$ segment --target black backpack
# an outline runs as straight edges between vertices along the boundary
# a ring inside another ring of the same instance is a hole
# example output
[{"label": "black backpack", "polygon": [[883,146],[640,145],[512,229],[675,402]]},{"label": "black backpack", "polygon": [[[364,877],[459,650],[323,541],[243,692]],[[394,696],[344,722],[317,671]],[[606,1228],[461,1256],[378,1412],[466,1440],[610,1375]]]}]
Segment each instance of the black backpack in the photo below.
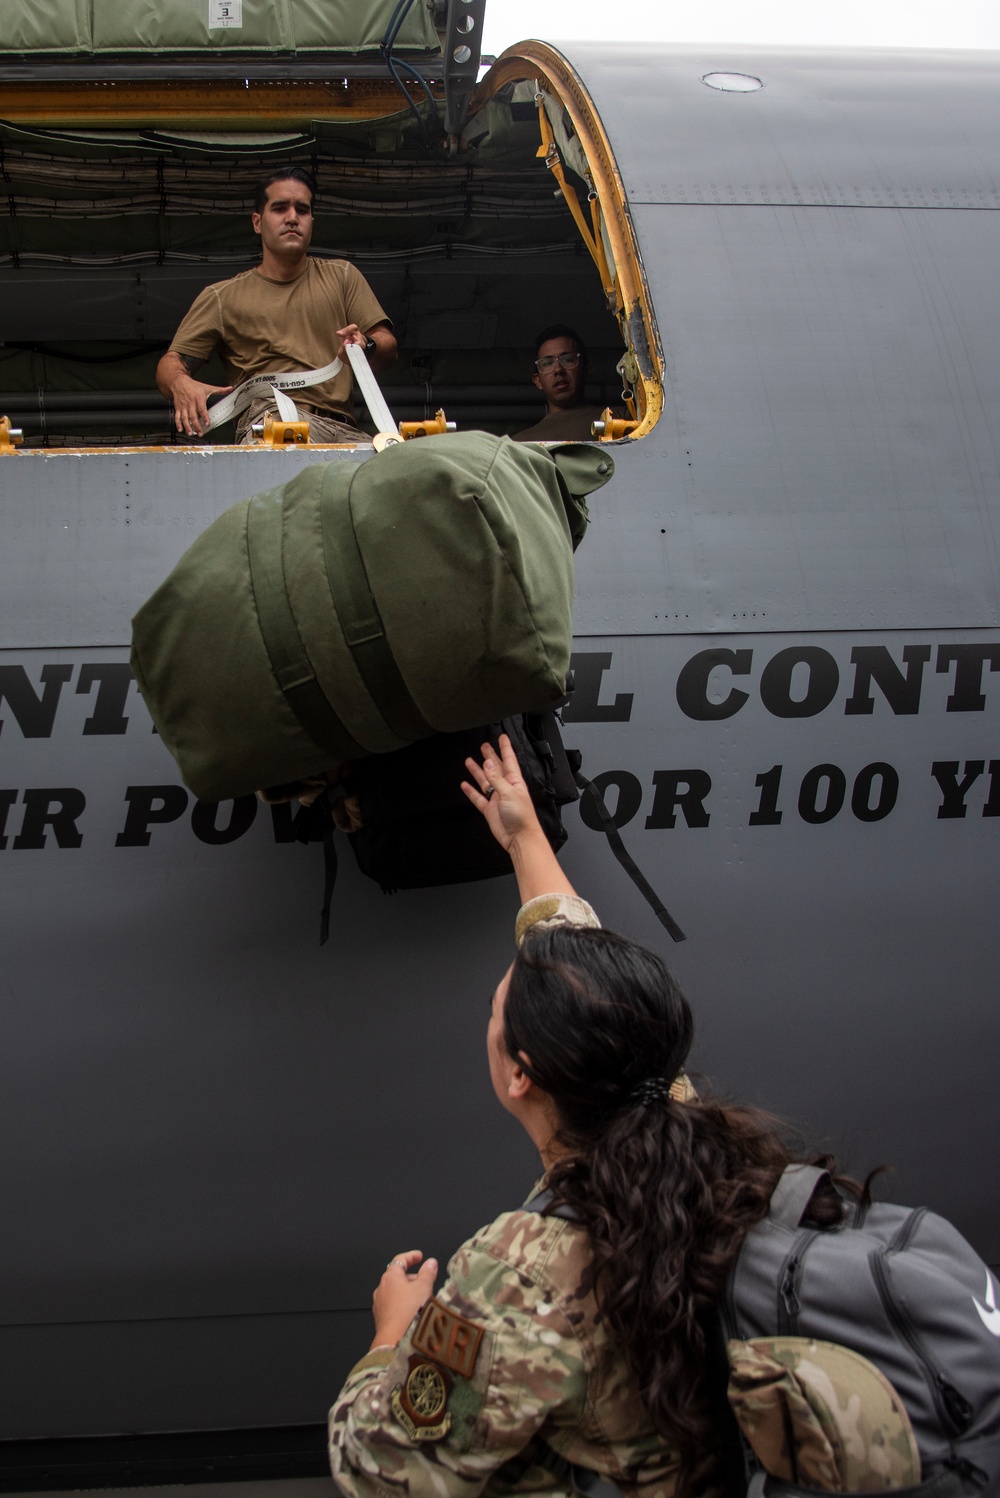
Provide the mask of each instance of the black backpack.
[{"label": "black backpack", "polygon": [[[461,781],[468,778],[465,759],[480,756],[483,742],[496,743],[500,733],[509,735],[542,826],[555,851],[567,840],[560,809],[580,796],[574,776],[580,760],[565,751],[554,711],[519,715],[495,724],[451,734],[438,734],[401,749],[355,762],[345,780],[300,808],[288,822],[288,837],[303,843],[323,841],[325,879],[319,944],[328,941],[331,904],[338,870],[333,811],[338,801],[345,802],[361,826],[349,836],[360,870],[388,892],[498,877],[511,873],[510,858],[496,842],[482,816],[461,792]],[[272,787],[267,794],[272,801],[296,799],[301,783]]]},{"label": "black backpack", "polygon": [[451,734],[439,734],[399,750],[355,762],[343,786],[355,799],[363,827],[349,836],[360,870],[388,892],[497,877],[510,873],[510,858],[494,839],[483,817],[461,792],[461,780],[470,778],[464,764],[467,757],[480,758],[484,741],[496,745],[501,732],[509,736],[541,824],[554,851],[567,840],[560,809],[579,797],[573,769],[562,742],[555,712],[522,714],[495,724]]},{"label": "black backpack", "polygon": [[[361,871],[388,892],[478,880],[510,873],[510,859],[495,841],[484,820],[460,789],[467,757],[479,758],[484,741],[496,745],[500,732],[509,735],[542,826],[555,851],[567,840],[560,809],[583,796],[614,854],[674,941],[684,941],[685,935],[632,859],[597,786],[582,775],[580,751],[564,749],[556,710],[518,715],[494,724],[452,734],[438,734],[404,748],[355,762],[344,781],[301,808],[289,822],[288,836],[301,843],[323,841],[325,872],[320,945],[328,939],[331,902],[337,874],[337,857],[331,809],[339,799],[349,801],[362,826],[349,835]],[[299,783],[269,788],[267,800],[295,799],[299,788]]]},{"label": "black backpack", "polygon": [[582,775],[580,751],[564,749],[556,710],[527,713],[482,728],[430,738],[400,750],[355,763],[344,789],[356,797],[363,828],[350,836],[360,869],[388,891],[498,877],[510,873],[510,859],[495,841],[484,820],[460,789],[467,757],[479,758],[484,741],[496,746],[500,732],[509,736],[542,826],[555,852],[568,838],[561,817],[561,808],[583,795],[615,855],[674,941],[684,941],[684,934],[630,856],[597,787]]}]

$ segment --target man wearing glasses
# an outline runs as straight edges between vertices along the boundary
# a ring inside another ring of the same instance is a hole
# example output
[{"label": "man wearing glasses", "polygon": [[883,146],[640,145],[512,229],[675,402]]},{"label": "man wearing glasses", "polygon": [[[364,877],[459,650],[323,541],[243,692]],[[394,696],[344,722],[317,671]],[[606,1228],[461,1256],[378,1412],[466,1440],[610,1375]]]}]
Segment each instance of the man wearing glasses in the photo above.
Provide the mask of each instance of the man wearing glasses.
[{"label": "man wearing glasses", "polygon": [[533,426],[514,435],[516,441],[543,441],[584,440],[592,437],[591,423],[602,415],[601,408],[584,402],[584,391],[590,368],[585,347],[579,335],[569,326],[554,325],[541,330],[535,341],[535,372],[532,377],[533,384],[545,397],[547,404],[546,415]]}]

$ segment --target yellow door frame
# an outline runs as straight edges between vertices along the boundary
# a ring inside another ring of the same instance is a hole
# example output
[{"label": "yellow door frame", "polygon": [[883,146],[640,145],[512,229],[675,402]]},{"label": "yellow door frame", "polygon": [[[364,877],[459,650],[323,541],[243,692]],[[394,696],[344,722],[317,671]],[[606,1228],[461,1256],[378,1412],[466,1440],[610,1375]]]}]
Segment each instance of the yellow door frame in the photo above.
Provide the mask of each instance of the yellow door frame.
[{"label": "yellow door frame", "polygon": [[[663,406],[664,361],[647,282],[624,187],[606,131],[581,77],[563,55],[544,42],[529,40],[506,49],[482,81],[472,103],[473,112],[509,83],[534,81],[565,107],[590,168],[592,229],[588,229],[579,200],[563,176],[557,150],[543,107],[539,106],[542,154],[547,159],[600,274],[611,309],[617,316],[627,351],[638,422],[630,436],[642,437],[655,425]],[[611,248],[613,265],[608,267],[602,243],[601,221]]]}]

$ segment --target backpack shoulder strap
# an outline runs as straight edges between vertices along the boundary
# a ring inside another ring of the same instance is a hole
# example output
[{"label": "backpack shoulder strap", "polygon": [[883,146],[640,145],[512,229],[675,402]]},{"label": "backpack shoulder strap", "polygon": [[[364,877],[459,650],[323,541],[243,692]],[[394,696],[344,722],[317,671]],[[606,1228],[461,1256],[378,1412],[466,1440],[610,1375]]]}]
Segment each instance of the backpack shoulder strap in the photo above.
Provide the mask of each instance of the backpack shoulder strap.
[{"label": "backpack shoulder strap", "polygon": [[[539,1436],[536,1436],[523,1453],[507,1462],[500,1470],[505,1481],[518,1482],[531,1465],[541,1465],[580,1498],[624,1498],[622,1488],[596,1471],[572,1464]],[[546,1187],[523,1203],[522,1210],[559,1217],[574,1221],[579,1220],[573,1208],[564,1204],[549,1211],[553,1193]]]},{"label": "backpack shoulder strap", "polygon": [[580,1498],[624,1498],[623,1490],[614,1482],[599,1472],[571,1463],[540,1437],[536,1437],[533,1448],[534,1461],[556,1477],[559,1482],[567,1487]]},{"label": "backpack shoulder strap", "polygon": [[795,1163],[786,1167],[772,1193],[768,1219],[790,1229],[796,1229],[820,1181],[829,1178],[829,1173],[822,1168],[805,1164]]},{"label": "backpack shoulder strap", "polygon": [[551,1209],[553,1194],[550,1189],[545,1188],[522,1204],[521,1210],[534,1212],[540,1215],[550,1215],[572,1221],[579,1221],[578,1215],[572,1207],[566,1203]]}]

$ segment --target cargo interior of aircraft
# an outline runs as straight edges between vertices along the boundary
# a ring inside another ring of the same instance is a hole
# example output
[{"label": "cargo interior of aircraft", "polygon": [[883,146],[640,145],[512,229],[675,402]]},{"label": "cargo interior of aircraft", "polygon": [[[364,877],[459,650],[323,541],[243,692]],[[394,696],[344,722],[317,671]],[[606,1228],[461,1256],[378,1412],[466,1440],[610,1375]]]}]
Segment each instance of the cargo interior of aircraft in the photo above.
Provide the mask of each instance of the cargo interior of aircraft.
[{"label": "cargo interior of aircraft", "polygon": [[[286,54],[252,30],[274,24],[272,9],[243,2],[243,30],[210,32],[200,52],[185,35],[153,37],[141,54],[122,37],[48,34],[45,47],[17,49],[17,16],[0,55],[6,102],[0,133],[6,211],[0,218],[0,290],[5,308],[0,364],[0,408],[29,446],[158,445],[181,440],[153,380],[156,363],[198,291],[255,264],[259,254],[250,221],[254,183],[284,162],[307,166],[320,182],[311,253],[349,259],[362,271],[392,319],[401,349],[397,367],[381,379],[396,420],[421,420],[441,409],[460,427],[515,434],[544,416],[544,402],[531,382],[534,334],[553,322],[573,325],[588,345],[592,369],[585,400],[628,418],[618,366],[624,351],[610,241],[602,225],[595,182],[567,111],[537,78],[514,77],[472,98],[459,131],[449,135],[446,68],[447,26],[467,26],[476,7],[459,3],[435,16],[422,4],[402,8],[403,28],[391,51],[371,45],[402,7],[367,7],[364,33],[333,54],[303,32],[302,7],[289,0],[288,26],[299,26]],[[217,357],[198,374],[207,383],[226,383]],[[232,425],[212,432],[211,441],[233,441]]]}]

